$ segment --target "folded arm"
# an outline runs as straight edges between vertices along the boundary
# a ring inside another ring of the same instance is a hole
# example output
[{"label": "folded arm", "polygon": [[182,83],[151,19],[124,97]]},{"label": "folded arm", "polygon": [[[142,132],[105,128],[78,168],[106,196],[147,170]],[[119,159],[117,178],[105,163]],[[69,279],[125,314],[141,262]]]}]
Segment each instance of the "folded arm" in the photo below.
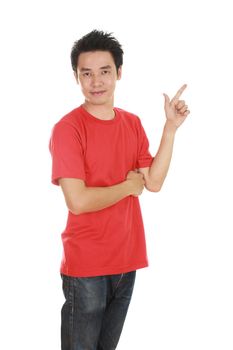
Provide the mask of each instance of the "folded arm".
[{"label": "folded arm", "polygon": [[77,215],[87,212],[92,212],[100,210],[115,204],[126,197],[130,195],[137,196],[141,194],[143,190],[145,182],[142,175],[132,171],[127,174],[126,180],[122,182],[115,185],[103,187],[87,187],[84,181],[80,179],[74,178],[61,178],[58,180],[63,192],[68,209],[74,214]]},{"label": "folded arm", "polygon": [[103,209],[112,205],[116,203],[127,196],[131,194],[130,189],[126,181],[113,186],[105,187],[86,187],[85,183],[83,180],[71,178],[60,178],[59,181],[65,198],[66,204],[68,208],[73,214],[77,215],[82,213],[87,212],[97,211]]}]

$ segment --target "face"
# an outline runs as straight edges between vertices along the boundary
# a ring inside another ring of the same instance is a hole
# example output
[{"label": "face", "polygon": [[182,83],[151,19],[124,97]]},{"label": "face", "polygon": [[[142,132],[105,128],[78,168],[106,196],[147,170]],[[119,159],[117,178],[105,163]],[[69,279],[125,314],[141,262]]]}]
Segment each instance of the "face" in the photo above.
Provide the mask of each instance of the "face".
[{"label": "face", "polygon": [[116,83],[121,77],[121,68],[119,68],[117,75],[116,67],[112,56],[110,52],[106,51],[93,51],[89,52],[81,53],[79,57],[78,62],[77,72],[75,72],[75,76],[77,81],[81,88],[82,92],[85,97],[86,102],[90,104],[97,105],[103,105],[113,103],[114,92]]}]

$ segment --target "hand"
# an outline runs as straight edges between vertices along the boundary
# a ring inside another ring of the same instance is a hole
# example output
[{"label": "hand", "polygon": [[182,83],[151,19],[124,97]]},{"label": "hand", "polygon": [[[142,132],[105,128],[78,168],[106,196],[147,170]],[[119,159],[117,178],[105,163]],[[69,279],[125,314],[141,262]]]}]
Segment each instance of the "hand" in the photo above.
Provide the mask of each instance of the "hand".
[{"label": "hand", "polygon": [[187,86],[185,83],[178,91],[171,101],[167,94],[163,94],[165,98],[165,102],[164,107],[167,120],[167,121],[170,125],[176,129],[182,124],[190,112],[187,105],[186,105],[184,100],[179,100],[180,97],[183,92]]},{"label": "hand", "polygon": [[131,195],[135,196],[136,197],[140,195],[143,191],[144,189],[145,181],[143,175],[144,174],[139,173],[136,171],[129,171],[125,180],[129,182]]}]

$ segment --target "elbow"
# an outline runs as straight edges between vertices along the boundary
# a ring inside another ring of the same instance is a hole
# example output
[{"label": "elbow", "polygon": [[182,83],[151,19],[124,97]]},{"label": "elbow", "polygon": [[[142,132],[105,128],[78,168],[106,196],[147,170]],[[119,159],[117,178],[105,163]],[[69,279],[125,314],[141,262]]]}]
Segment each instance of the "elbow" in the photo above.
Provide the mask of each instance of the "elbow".
[{"label": "elbow", "polygon": [[67,203],[68,210],[73,214],[75,215],[79,215],[85,212],[85,210],[83,206],[80,202],[81,201],[77,202],[78,201],[73,202],[69,201],[71,202]]},{"label": "elbow", "polygon": [[86,192],[86,188],[85,184],[83,180],[75,179],[68,179],[63,179],[61,178],[59,182],[60,186],[61,185],[65,200],[67,209],[73,214],[76,215],[83,214],[81,213],[85,212],[85,208],[87,205]]},{"label": "elbow", "polygon": [[79,208],[81,207],[72,207],[74,206],[70,207],[72,206],[68,207],[69,211],[73,214],[76,215],[80,215],[82,212],[83,211]]},{"label": "elbow", "polygon": [[157,186],[157,187],[150,188],[149,191],[151,192],[155,192],[153,193],[157,192],[160,192],[161,188],[162,187]]},{"label": "elbow", "polygon": [[152,185],[146,187],[148,191],[156,193],[154,192],[160,192],[160,191],[162,187],[162,183],[158,183],[154,184],[150,184]]}]

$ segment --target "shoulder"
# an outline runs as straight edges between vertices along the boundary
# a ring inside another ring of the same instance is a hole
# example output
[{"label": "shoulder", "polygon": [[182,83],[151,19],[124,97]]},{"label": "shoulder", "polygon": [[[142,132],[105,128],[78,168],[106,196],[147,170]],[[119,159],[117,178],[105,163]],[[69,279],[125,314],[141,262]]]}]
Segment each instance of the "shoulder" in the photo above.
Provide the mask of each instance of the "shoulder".
[{"label": "shoulder", "polygon": [[118,107],[114,107],[114,108],[117,112],[121,114],[127,118],[129,118],[134,119],[139,117],[135,114],[131,112],[130,112]]},{"label": "shoulder", "polygon": [[121,120],[122,118],[125,122],[125,123],[129,124],[135,129],[139,132],[142,127],[142,125],[140,117],[136,114],[125,110],[117,107],[117,108],[114,109],[117,110],[120,115],[121,113]]},{"label": "shoulder", "polygon": [[65,149],[65,147],[69,147],[69,149],[78,147],[82,142],[82,133],[83,135],[82,128],[83,130],[79,108],[77,108],[68,113],[55,123],[52,129],[50,137],[49,146],[51,152],[56,149]]},{"label": "shoulder", "polygon": [[69,112],[61,118],[56,122],[55,126],[66,125],[76,126],[81,122],[82,118],[81,108],[79,107],[77,107]]},{"label": "shoulder", "polygon": [[58,120],[54,125],[52,129],[52,133],[60,134],[61,133],[66,133],[64,134],[77,132],[79,133],[82,129],[82,115],[80,109],[80,107],[79,107],[72,110]]},{"label": "shoulder", "polygon": [[130,112],[118,107],[113,108],[120,114],[122,119],[124,119],[124,120],[132,123],[138,125],[140,122],[140,120],[139,116],[134,113]]}]

